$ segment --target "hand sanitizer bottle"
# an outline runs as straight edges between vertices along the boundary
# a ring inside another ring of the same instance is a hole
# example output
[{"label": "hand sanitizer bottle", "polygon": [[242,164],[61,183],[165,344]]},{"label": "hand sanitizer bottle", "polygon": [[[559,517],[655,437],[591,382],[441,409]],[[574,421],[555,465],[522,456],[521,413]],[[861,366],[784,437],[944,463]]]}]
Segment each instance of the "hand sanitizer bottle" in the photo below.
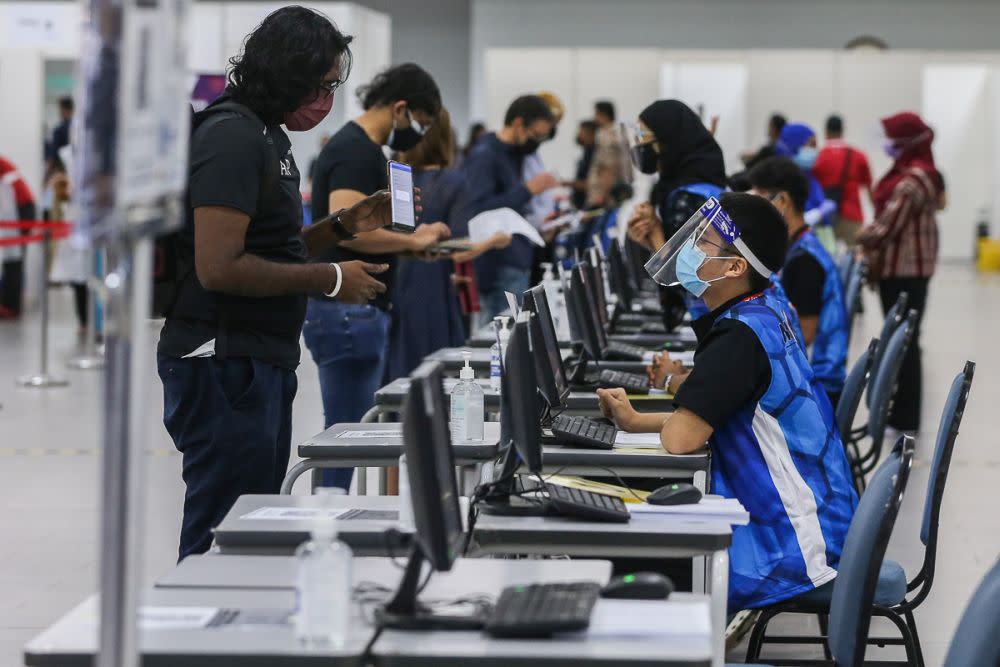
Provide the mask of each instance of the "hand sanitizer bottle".
[{"label": "hand sanitizer bottle", "polygon": [[295,553],[298,567],[297,590],[296,636],[303,642],[343,647],[349,634],[352,599],[352,551],[345,543],[337,539],[336,522],[325,514],[318,519],[313,527],[310,540],[300,545]]},{"label": "hand sanitizer bottle", "polygon": [[463,354],[465,365],[460,372],[460,382],[456,385],[451,394],[451,437],[453,443],[463,443],[482,442],[484,435],[484,392],[475,381],[474,371],[470,365],[471,351],[465,350]]}]

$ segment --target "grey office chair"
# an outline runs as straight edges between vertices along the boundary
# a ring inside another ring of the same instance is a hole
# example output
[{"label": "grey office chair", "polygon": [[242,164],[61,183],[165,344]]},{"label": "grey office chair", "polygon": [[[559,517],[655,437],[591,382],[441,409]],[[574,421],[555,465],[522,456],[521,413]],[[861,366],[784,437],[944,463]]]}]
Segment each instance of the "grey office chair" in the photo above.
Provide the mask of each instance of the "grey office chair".
[{"label": "grey office chair", "polygon": [[[905,319],[906,309],[908,301],[908,296],[905,292],[900,294],[896,302],[889,310],[886,314],[879,337],[879,343],[876,349],[873,364],[873,374],[877,373],[882,358],[884,354],[885,348],[888,344],[892,334]],[[871,396],[869,391],[866,404],[870,408],[871,406]]]},{"label": "grey office chair", "polygon": [[[790,659],[769,659],[771,665],[829,665],[831,658],[837,667],[859,667],[863,664],[872,613],[881,615],[876,605],[878,580],[884,557],[907,483],[913,455],[913,438],[901,436],[896,446],[872,477],[868,489],[861,499],[849,527],[838,568],[838,574],[828,592],[828,601],[819,605],[809,598],[809,593],[761,610],[761,616],[751,635],[747,655],[747,663],[759,658],[768,623],[777,615],[788,612],[814,614],[829,613],[829,631],[826,637],[779,636],[766,638],[767,643],[798,644],[823,644],[827,652],[826,660]],[[913,637],[904,623],[899,629],[904,638],[909,664],[915,664],[916,654]]]},{"label": "grey office chair", "polygon": [[857,261],[852,264],[850,272],[844,288],[844,303],[847,311],[848,325],[848,340],[850,337],[856,316],[860,309],[861,293],[867,273],[867,265],[862,261]]},{"label": "grey office chair", "polygon": [[845,441],[852,431],[855,417],[863,395],[870,379],[874,358],[874,352],[880,340],[876,338],[871,341],[867,349],[856,361],[846,379],[835,413],[835,418],[842,437]]}]

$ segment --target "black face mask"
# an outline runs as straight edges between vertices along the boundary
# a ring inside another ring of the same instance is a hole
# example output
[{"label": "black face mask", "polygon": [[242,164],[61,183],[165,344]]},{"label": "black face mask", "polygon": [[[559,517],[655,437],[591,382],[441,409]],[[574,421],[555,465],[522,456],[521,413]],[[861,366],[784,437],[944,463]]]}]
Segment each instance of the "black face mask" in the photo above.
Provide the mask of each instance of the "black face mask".
[{"label": "black face mask", "polygon": [[408,115],[410,119],[410,124],[408,127],[400,128],[393,127],[391,131],[386,145],[391,149],[398,152],[405,152],[415,147],[423,138],[423,133],[419,131],[414,126],[418,124]]},{"label": "black face mask", "polygon": [[632,147],[630,153],[633,164],[639,171],[645,174],[652,174],[658,172],[658,156],[651,143],[648,143]]}]

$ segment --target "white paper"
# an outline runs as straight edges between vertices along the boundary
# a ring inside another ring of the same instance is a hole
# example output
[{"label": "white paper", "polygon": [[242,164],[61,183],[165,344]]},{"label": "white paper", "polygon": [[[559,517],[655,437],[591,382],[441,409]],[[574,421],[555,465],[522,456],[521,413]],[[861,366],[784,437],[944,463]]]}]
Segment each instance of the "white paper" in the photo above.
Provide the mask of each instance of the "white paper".
[{"label": "white paper", "polygon": [[631,514],[666,514],[688,516],[695,516],[705,518],[718,518],[727,520],[734,524],[742,525],[749,522],[749,515],[738,500],[718,497],[704,497],[699,503],[683,505],[651,505],[647,503],[629,503],[627,506]]},{"label": "white paper", "polygon": [[704,599],[633,600],[599,599],[593,610],[586,636],[593,638],[679,636],[693,637],[697,636],[706,637],[711,634],[710,612],[708,601]]},{"label": "white paper", "polygon": [[469,239],[474,243],[487,240],[497,232],[501,232],[512,235],[522,235],[529,239],[533,244],[541,247],[545,244],[538,232],[525,218],[510,208],[501,208],[480,213],[468,221]]},{"label": "white paper", "polygon": [[622,431],[618,431],[614,443],[614,447],[627,447],[657,449],[662,449],[659,433],[629,433]]},{"label": "white paper", "polygon": [[349,509],[287,507],[262,507],[239,517],[243,519],[266,520],[312,520],[321,518],[336,519],[352,510]]},{"label": "white paper", "polygon": [[372,439],[387,438],[391,439],[398,438],[402,438],[402,431],[390,430],[351,430],[342,432],[335,437],[340,438],[368,438]]},{"label": "white paper", "polygon": [[[670,351],[670,358],[672,360],[677,361],[686,366],[692,366],[694,361],[694,350],[687,350],[678,352]],[[646,364],[651,364],[658,351],[648,351],[643,354],[642,362]]]},{"label": "white paper", "polygon": [[148,631],[167,630],[201,629],[206,627],[211,620],[218,614],[219,609],[212,607],[161,607],[146,606],[138,608],[138,626],[140,630]]}]

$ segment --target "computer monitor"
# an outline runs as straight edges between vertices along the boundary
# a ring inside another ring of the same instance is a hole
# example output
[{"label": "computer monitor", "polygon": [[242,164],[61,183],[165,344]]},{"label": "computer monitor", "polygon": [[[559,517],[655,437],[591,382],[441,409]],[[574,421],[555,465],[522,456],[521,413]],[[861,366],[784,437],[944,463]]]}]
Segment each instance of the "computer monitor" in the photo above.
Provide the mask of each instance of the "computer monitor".
[{"label": "computer monitor", "polygon": [[511,440],[518,454],[530,472],[540,474],[542,469],[541,429],[536,375],[532,347],[543,343],[531,337],[531,321],[537,317],[529,311],[522,311],[516,321],[508,342],[505,372],[502,378],[501,392],[504,397],[509,418]]},{"label": "computer monitor", "polygon": [[583,326],[569,300],[570,284],[570,279],[567,272],[561,263],[559,265],[559,274],[566,302],[567,319],[571,343],[575,345],[583,344]]},{"label": "computer monitor", "polygon": [[581,332],[583,348],[586,354],[591,360],[598,361],[602,358],[604,349],[594,322],[594,316],[591,314],[584,275],[578,264],[571,272],[569,288],[566,294],[567,310],[573,313]]},{"label": "computer monitor", "polygon": [[393,600],[383,608],[382,617],[389,627],[425,627],[430,623],[429,616],[422,613],[417,601],[422,565],[425,559],[435,571],[450,571],[464,541],[453,451],[451,445],[442,379],[442,368],[439,362],[425,362],[412,373],[403,411],[403,437],[415,526],[415,532],[405,573]]},{"label": "computer monitor", "polygon": [[619,240],[613,240],[609,248],[608,257],[609,274],[612,288],[616,295],[623,312],[631,312],[633,300],[633,292]]},{"label": "computer monitor", "polygon": [[589,249],[589,258],[590,276],[587,277],[592,279],[589,283],[592,300],[596,307],[596,312],[599,318],[601,325],[606,328],[609,324],[605,286],[605,278],[601,253],[597,251],[596,246]]},{"label": "computer monitor", "polygon": [[570,390],[568,381],[562,359],[562,355],[544,287],[539,285],[526,291],[523,296],[524,309],[532,312],[535,316],[531,321],[532,327],[530,332],[532,341],[540,340],[542,344],[533,344],[532,348],[534,356],[539,389],[550,409],[562,408],[566,406],[565,400]]},{"label": "computer monitor", "polygon": [[592,268],[586,261],[574,267],[574,274],[579,276],[580,283],[583,287],[579,300],[581,311],[583,313],[585,330],[595,339],[599,353],[595,360],[602,358],[608,344],[606,331],[599,314],[592,287],[595,282]]},{"label": "computer monitor", "polygon": [[650,256],[650,252],[630,239],[626,239],[624,249],[631,282],[635,290],[639,290],[649,276],[645,269],[645,264]]}]

